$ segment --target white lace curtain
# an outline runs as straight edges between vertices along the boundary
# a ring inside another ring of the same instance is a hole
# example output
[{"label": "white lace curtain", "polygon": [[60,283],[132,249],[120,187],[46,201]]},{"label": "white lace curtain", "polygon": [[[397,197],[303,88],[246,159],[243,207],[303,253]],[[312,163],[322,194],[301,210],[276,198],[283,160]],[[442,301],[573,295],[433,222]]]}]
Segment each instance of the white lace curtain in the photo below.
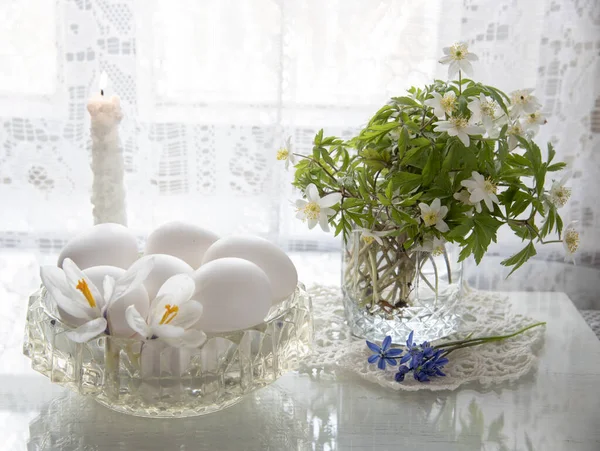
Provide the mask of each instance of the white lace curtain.
[{"label": "white lace curtain", "polygon": [[549,119],[539,139],[554,141],[560,157],[572,160],[575,177],[572,202],[562,211],[568,219],[577,219],[583,227],[587,246],[581,261],[598,266],[600,163],[600,96],[598,55],[600,51],[600,4],[595,0],[429,0],[421,3],[410,0],[52,0],[1,0],[0,5],[0,215],[0,247],[26,247],[55,252],[69,235],[92,224],[90,193],[91,188],[89,118],[84,104],[97,86],[100,72],[106,71],[112,82],[107,91],[121,95],[125,116],[120,129],[125,158],[129,225],[143,234],[158,224],[176,218],[196,222],[223,233],[246,231],[262,234],[299,248],[335,247],[331,238],[295,221],[289,200],[293,195],[287,175],[273,157],[284,136],[291,135],[296,150],[308,152],[315,132],[323,126],[328,134],[352,135],[380,105],[409,86],[445,77],[445,68],[436,63],[443,45],[465,39],[480,57],[475,78],[507,90],[535,86]]}]

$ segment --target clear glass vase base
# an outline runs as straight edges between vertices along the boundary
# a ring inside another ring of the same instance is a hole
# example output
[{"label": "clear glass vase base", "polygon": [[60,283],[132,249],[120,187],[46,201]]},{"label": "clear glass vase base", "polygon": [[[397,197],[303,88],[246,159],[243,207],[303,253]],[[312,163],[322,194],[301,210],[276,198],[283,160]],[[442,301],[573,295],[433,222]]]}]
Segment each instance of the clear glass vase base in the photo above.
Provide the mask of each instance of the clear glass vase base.
[{"label": "clear glass vase base", "polygon": [[397,310],[392,313],[387,314],[381,309],[376,315],[370,311],[368,306],[360,307],[361,303],[354,299],[347,290],[343,290],[343,300],[347,319],[353,335],[373,341],[380,341],[387,336],[391,336],[394,343],[404,342],[412,330],[418,342],[435,340],[451,334],[457,330],[461,323],[461,318],[457,313],[456,304],[460,301],[461,289],[457,286],[438,294],[437,299],[429,301],[421,299],[417,305],[411,305]]}]

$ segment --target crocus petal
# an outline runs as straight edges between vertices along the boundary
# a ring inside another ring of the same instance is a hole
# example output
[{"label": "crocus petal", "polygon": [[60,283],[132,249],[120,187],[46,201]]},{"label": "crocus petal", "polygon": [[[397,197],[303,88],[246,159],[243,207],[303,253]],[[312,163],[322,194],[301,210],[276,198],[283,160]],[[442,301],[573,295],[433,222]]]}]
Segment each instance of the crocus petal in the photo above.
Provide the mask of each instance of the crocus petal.
[{"label": "crocus petal", "polygon": [[100,317],[87,322],[75,329],[71,331],[66,332],[67,337],[75,342],[79,343],[83,343],[88,341],[92,339],[105,332],[107,326],[107,322],[104,317]]},{"label": "crocus petal", "polygon": [[88,320],[95,317],[94,310],[88,305],[76,301],[71,298],[73,292],[67,284],[63,270],[55,266],[43,266],[40,270],[40,274],[43,284],[48,292],[50,298],[54,300],[58,306],[68,314],[75,317]]},{"label": "crocus petal", "polygon": [[107,296],[105,291],[105,297],[107,300],[107,305],[127,295],[142,285],[154,267],[154,258],[151,257],[129,269],[125,274],[116,281],[114,288],[110,297]]},{"label": "crocus petal", "polygon": [[309,202],[318,202],[320,198],[319,197],[318,188],[312,183],[307,186],[305,194]]},{"label": "crocus petal", "polygon": [[322,207],[330,207],[339,203],[342,197],[343,196],[339,193],[331,193],[322,198],[318,201],[319,206]]},{"label": "crocus petal", "polygon": [[116,282],[114,278],[111,276],[107,275],[104,277],[103,284],[103,289],[104,297],[105,299],[109,299],[111,298],[114,291],[115,286]]},{"label": "crocus petal", "polygon": [[198,330],[192,329],[184,332],[181,336],[174,338],[163,338],[163,341],[170,345],[170,346],[188,348],[196,348],[200,346],[205,342],[207,338],[205,332]]},{"label": "crocus petal", "polygon": [[193,325],[201,318],[203,311],[203,307],[201,303],[196,301],[189,301],[183,303],[179,305],[179,310],[177,314],[170,324],[176,326],[187,329]]},{"label": "crocus petal", "polygon": [[142,316],[137,310],[134,305],[130,305],[126,310],[125,315],[127,323],[130,327],[144,338],[149,338],[151,334],[151,330],[146,321]]},{"label": "crocus petal", "polygon": [[[179,274],[169,278],[161,287],[158,292],[155,301],[158,301],[159,298],[163,299],[164,305],[160,305],[160,302],[152,302],[152,308],[159,307],[162,309],[166,303],[173,305],[180,305],[181,303],[189,301],[196,289],[194,281],[188,274]],[[168,298],[168,303],[164,300]]]},{"label": "crocus petal", "polygon": [[104,304],[104,298],[98,289],[77,265],[70,259],[66,258],[63,262],[63,269],[65,273],[67,284],[73,287],[74,291],[79,292],[84,300],[85,298],[82,293],[75,289],[76,286],[80,280],[84,280],[86,283],[90,291],[98,309],[102,308]]},{"label": "crocus petal", "polygon": [[185,332],[183,328],[175,326],[168,324],[163,324],[161,325],[157,325],[153,327],[153,333],[159,338],[178,338],[182,336]]}]

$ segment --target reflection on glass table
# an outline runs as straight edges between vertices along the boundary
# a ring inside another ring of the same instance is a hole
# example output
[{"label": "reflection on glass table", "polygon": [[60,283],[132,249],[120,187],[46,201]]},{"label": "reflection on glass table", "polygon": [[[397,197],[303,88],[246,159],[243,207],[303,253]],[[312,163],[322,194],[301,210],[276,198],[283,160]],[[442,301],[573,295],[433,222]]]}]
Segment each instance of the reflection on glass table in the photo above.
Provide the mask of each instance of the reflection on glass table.
[{"label": "reflection on glass table", "polygon": [[[3,302],[12,307],[0,313],[0,450],[93,450],[97,451],[130,450],[372,450],[487,450],[598,451],[600,447],[600,344],[565,294],[559,293],[509,293],[515,311],[549,323],[538,369],[511,385],[496,386],[488,391],[474,384],[453,392],[392,392],[348,374],[334,374],[314,371],[310,374],[288,373],[275,383],[248,396],[236,405],[217,413],[195,418],[169,420],[136,418],[113,412],[88,399],[56,386],[30,369],[21,349],[26,295],[37,285],[37,266],[30,258],[14,259],[10,271],[0,272],[0,288]],[[302,279],[334,284],[338,281],[324,278],[339,276],[339,267],[329,267],[316,258],[313,265],[301,266],[300,271]]]}]

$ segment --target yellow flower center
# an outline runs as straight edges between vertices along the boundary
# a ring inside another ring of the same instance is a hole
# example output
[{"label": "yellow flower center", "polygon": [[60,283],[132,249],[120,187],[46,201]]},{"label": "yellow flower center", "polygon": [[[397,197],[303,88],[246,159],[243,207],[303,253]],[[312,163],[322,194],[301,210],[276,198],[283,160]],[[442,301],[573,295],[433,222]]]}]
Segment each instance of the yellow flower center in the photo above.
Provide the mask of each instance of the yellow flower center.
[{"label": "yellow flower center", "polygon": [[92,308],[96,307],[96,303],[94,298],[85,279],[80,279],[77,284],[76,287],[77,290],[81,291],[84,296]]},{"label": "yellow flower center", "polygon": [[301,210],[305,215],[307,219],[309,219],[313,220],[318,219],[321,207],[315,202],[308,202]]},{"label": "yellow flower center", "polygon": [[579,247],[580,241],[579,233],[573,229],[568,229],[565,233],[565,243],[570,254],[572,254],[576,252]]},{"label": "yellow flower center", "polygon": [[565,205],[569,199],[571,195],[571,189],[566,187],[561,186],[553,191],[552,196],[553,203],[561,207]]},{"label": "yellow flower center", "polygon": [[523,134],[523,130],[520,124],[519,123],[515,123],[508,128],[507,133],[509,135],[521,135]]},{"label": "yellow flower center", "polygon": [[363,234],[362,236],[362,240],[368,245],[369,245],[374,242],[374,237],[372,236],[367,236]]},{"label": "yellow flower center", "polygon": [[496,109],[496,105],[494,102],[484,101],[480,102],[480,106],[481,114],[488,117],[493,118],[495,117]]},{"label": "yellow flower center", "polygon": [[162,317],[159,324],[169,324],[177,315],[179,310],[178,306],[171,306],[170,304],[166,304],[168,305],[165,305],[165,312]]},{"label": "yellow flower center", "polygon": [[277,160],[287,160],[289,156],[289,152],[286,148],[282,148],[278,150],[276,156]]},{"label": "yellow flower center", "polygon": [[511,97],[511,103],[514,104],[522,105],[530,101],[531,97],[531,95],[524,92],[515,92]]},{"label": "yellow flower center", "polygon": [[462,43],[459,43],[452,45],[450,49],[450,53],[451,57],[455,60],[461,60],[465,59],[468,52],[468,48],[466,44]]},{"label": "yellow flower center", "polygon": [[427,226],[431,226],[437,223],[438,217],[437,213],[433,211],[430,211],[423,216],[424,221]]},{"label": "yellow flower center", "polygon": [[444,247],[445,246],[441,245],[434,248],[433,248],[432,252],[432,256],[438,256],[443,255],[444,251]]},{"label": "yellow flower center", "polygon": [[447,113],[448,113],[454,110],[455,106],[456,97],[455,97],[454,93],[446,93],[442,98],[440,102],[440,104],[443,110]]},{"label": "yellow flower center", "polygon": [[468,123],[466,119],[461,117],[454,117],[450,119],[450,121],[455,128],[458,129],[463,129],[467,127]]},{"label": "yellow flower center", "polygon": [[485,186],[485,191],[489,194],[496,194],[497,192],[497,187],[490,178],[486,178],[484,186]]}]

